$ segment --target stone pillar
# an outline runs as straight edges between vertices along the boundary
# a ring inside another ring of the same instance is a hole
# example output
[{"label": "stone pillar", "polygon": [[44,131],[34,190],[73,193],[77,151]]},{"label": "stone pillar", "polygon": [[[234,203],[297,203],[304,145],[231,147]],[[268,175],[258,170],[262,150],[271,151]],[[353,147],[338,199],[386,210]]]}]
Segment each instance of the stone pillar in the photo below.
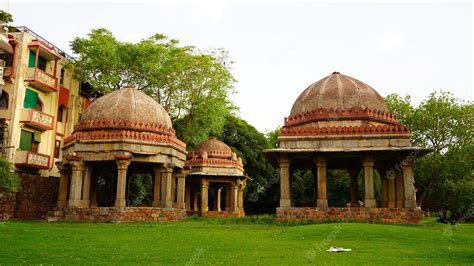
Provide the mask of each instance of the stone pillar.
[{"label": "stone pillar", "polygon": [[223,188],[224,187],[220,187],[217,191],[217,211],[221,211],[221,192]]},{"label": "stone pillar", "polygon": [[161,168],[155,168],[154,171],[153,191],[153,197],[152,206],[155,207],[160,207],[162,199],[161,198],[161,192],[162,172]]},{"label": "stone pillar", "polygon": [[238,211],[238,187],[237,185],[233,185],[231,189],[231,213],[237,213]]},{"label": "stone pillar", "polygon": [[388,180],[384,177],[381,178],[387,180],[388,194],[388,200],[387,204],[388,208],[395,208],[396,204],[396,196],[395,179],[393,178],[389,178]]},{"label": "stone pillar", "polygon": [[165,208],[172,208],[173,203],[172,198],[172,180],[173,168],[167,167],[166,166],[162,168],[162,175],[161,182],[162,180],[161,189],[161,193],[162,207]]},{"label": "stone pillar", "polygon": [[194,191],[193,196],[193,211],[199,211],[198,206],[198,192],[196,191]]},{"label": "stone pillar", "polygon": [[86,208],[89,208],[90,206],[90,193],[91,179],[92,167],[90,166],[86,166],[85,168],[83,181],[82,196],[82,206]]},{"label": "stone pillar", "polygon": [[185,208],[185,175],[182,173],[177,173],[176,177],[177,179],[177,208],[181,208],[179,209]]},{"label": "stone pillar", "polygon": [[238,200],[237,202],[238,210],[239,212],[243,211],[243,188],[244,187],[240,186],[238,188],[238,198],[237,196]]},{"label": "stone pillar", "polygon": [[[176,174],[172,174],[171,179],[171,199],[172,203],[178,202],[177,201],[177,196],[176,198],[177,192],[176,184],[177,180]],[[174,203],[173,205],[175,205]]]},{"label": "stone pillar", "polygon": [[60,175],[59,192],[57,204],[57,207],[60,209],[67,207],[67,194],[68,190],[69,176],[70,172],[63,167],[60,171]]},{"label": "stone pillar", "polygon": [[121,155],[120,157],[116,158],[116,162],[118,171],[117,180],[117,187],[115,203],[115,207],[119,208],[123,208],[126,207],[126,195],[127,175],[127,171],[128,167],[132,160],[123,158],[122,157]]},{"label": "stone pillar", "polygon": [[365,159],[363,163],[364,169],[364,195],[365,193],[364,202],[364,206],[368,208],[372,208],[376,207],[376,203],[374,197],[373,171],[374,161],[370,159]]},{"label": "stone pillar", "polygon": [[186,187],[185,190],[185,203],[186,209],[187,211],[191,211],[191,191],[190,187]]},{"label": "stone pillar", "polygon": [[327,164],[325,159],[320,157],[319,156],[316,160],[317,174],[317,189],[318,187],[317,196],[317,202],[316,206],[319,208],[328,208],[327,193],[326,171],[326,166]]},{"label": "stone pillar", "polygon": [[71,180],[70,184],[70,188],[69,207],[81,207],[82,190],[82,186],[84,167],[84,163],[81,161],[71,161],[70,163],[72,170]]},{"label": "stone pillar", "polygon": [[387,208],[388,206],[388,179],[385,177],[381,175],[381,189],[382,203],[382,207]]},{"label": "stone pillar", "polygon": [[411,163],[410,164],[403,167],[404,190],[404,207],[407,208],[415,208],[417,207],[416,200],[416,192],[414,182],[415,184],[413,172]]},{"label": "stone pillar", "polygon": [[351,202],[350,206],[353,207],[360,207],[358,195],[358,181],[359,169],[351,169],[350,168],[349,173],[351,180]]},{"label": "stone pillar", "polygon": [[403,208],[404,200],[404,187],[403,172],[399,171],[397,171],[395,176],[396,204],[395,204],[397,208]]},{"label": "stone pillar", "polygon": [[208,181],[204,178],[202,178],[201,181],[201,212],[206,212],[209,210],[208,203],[208,191],[209,185]]},{"label": "stone pillar", "polygon": [[[289,175],[289,166],[290,164],[286,154],[285,155],[281,155],[279,160],[280,174],[280,207],[291,207],[292,205],[292,201],[290,193],[291,193],[291,185]],[[235,188],[232,188],[232,194],[234,189]],[[232,195],[232,200],[234,200],[233,196]]]}]

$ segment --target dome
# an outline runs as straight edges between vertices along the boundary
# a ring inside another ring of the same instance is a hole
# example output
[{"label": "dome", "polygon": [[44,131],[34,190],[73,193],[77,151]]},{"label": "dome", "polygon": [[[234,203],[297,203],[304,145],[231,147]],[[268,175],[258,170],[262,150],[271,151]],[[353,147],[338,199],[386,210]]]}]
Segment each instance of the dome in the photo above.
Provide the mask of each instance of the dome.
[{"label": "dome", "polygon": [[165,109],[153,99],[142,92],[132,88],[123,88],[107,94],[94,101],[86,110],[77,126],[76,131],[96,130],[103,129],[123,129],[159,133],[174,134],[172,127],[172,123]]},{"label": "dome", "polygon": [[383,97],[372,88],[366,84],[354,78],[341,74],[335,71],[334,73],[312,84],[301,93],[293,105],[290,115],[290,117],[310,112],[317,109],[336,110],[363,109],[367,108],[376,111],[389,112]]},{"label": "dome", "polygon": [[214,158],[231,159],[233,153],[229,146],[222,142],[223,141],[218,140],[215,138],[209,138],[209,139],[199,144],[189,156],[190,157],[202,157],[204,152],[207,154],[207,158]]}]

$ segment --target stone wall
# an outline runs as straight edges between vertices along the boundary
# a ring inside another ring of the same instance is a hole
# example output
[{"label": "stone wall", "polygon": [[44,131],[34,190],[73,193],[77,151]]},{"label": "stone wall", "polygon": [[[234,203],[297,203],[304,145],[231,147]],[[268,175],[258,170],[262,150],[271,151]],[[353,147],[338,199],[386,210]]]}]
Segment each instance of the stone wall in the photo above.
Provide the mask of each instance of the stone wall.
[{"label": "stone wall", "polygon": [[326,208],[304,207],[295,208],[277,208],[276,220],[282,222],[294,221],[296,222],[313,221],[324,222],[328,221],[341,222],[365,222],[376,223],[399,224],[414,224],[419,222],[422,217],[422,211],[417,208]]},{"label": "stone wall", "polygon": [[151,207],[127,207],[123,208],[109,207],[92,207],[90,208],[68,208],[61,210],[49,212],[48,217],[49,221],[65,220],[70,221],[80,221],[103,222],[114,222],[147,221],[151,222],[174,221],[183,220],[186,216],[186,209]]},{"label": "stone wall", "polygon": [[19,175],[21,182],[21,191],[15,194],[8,194],[0,193],[0,220],[13,218],[24,219],[41,219],[45,217],[49,211],[53,209],[56,205],[59,185],[59,179],[51,177],[42,177],[38,175],[23,174]]},{"label": "stone wall", "polygon": [[49,177],[44,177],[36,175],[20,174],[21,182],[22,183],[20,192],[17,193],[16,198],[16,203],[15,218],[22,219],[41,219],[45,217],[49,211],[55,208],[58,196],[59,182],[59,178]]},{"label": "stone wall", "polygon": [[201,213],[201,216],[206,217],[220,217],[224,218],[229,217],[243,217],[246,215],[242,212],[236,213],[232,213],[224,211],[209,211]]}]

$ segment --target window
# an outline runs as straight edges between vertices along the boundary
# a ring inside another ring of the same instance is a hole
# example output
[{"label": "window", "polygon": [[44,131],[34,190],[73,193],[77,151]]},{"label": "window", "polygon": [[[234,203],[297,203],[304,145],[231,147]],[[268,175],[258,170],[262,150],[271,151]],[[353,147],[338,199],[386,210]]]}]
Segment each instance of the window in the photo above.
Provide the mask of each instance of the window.
[{"label": "window", "polygon": [[25,90],[24,108],[35,108],[37,104],[38,100],[38,93],[32,90],[28,89]]},{"label": "window", "polygon": [[60,140],[56,140],[55,143],[54,158],[60,158],[61,142]]},{"label": "window", "polygon": [[64,85],[65,70],[63,67],[60,72],[60,85]]},{"label": "window", "polygon": [[9,97],[8,93],[3,90],[1,91],[0,92],[0,109],[8,109]]},{"label": "window", "polygon": [[[38,56],[38,63],[37,68],[42,69],[40,70],[46,71],[46,67],[47,61],[46,59],[40,56]],[[37,52],[31,51],[30,52],[28,67],[33,68],[31,67],[35,67],[36,53]]]},{"label": "window", "polygon": [[25,150],[29,151],[38,152],[39,144],[41,141],[41,135],[40,133],[36,133],[24,130],[21,130],[20,141],[20,145],[19,149],[21,150]]},{"label": "window", "polygon": [[64,106],[65,105],[60,105],[58,109],[57,120],[58,122],[62,122],[65,121],[66,110]]},{"label": "window", "polygon": [[13,54],[5,53],[1,54],[0,55],[0,59],[5,61],[5,67],[11,67],[13,64]]}]

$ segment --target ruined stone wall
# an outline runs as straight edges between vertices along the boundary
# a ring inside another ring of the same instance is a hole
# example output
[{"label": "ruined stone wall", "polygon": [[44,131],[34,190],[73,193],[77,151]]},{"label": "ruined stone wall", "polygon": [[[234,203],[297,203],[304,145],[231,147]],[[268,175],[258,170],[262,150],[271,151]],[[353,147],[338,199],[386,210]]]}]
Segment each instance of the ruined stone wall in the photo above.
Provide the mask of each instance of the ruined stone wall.
[{"label": "ruined stone wall", "polygon": [[48,217],[49,221],[59,220],[78,221],[111,222],[149,221],[150,222],[175,221],[182,220],[186,217],[186,209],[151,207],[128,207],[124,208],[108,207],[92,207],[90,208],[66,208],[62,210],[49,212]]},{"label": "ruined stone wall", "polygon": [[414,224],[419,222],[422,217],[422,210],[415,208],[326,208],[304,207],[297,208],[277,208],[276,220],[282,222],[293,221],[297,222],[312,221],[324,222],[328,221],[341,222],[365,222],[376,223],[399,224]]},{"label": "ruined stone wall", "polygon": [[16,205],[16,196],[15,194],[1,193],[0,191],[0,221],[5,220],[7,220],[14,217]]}]

